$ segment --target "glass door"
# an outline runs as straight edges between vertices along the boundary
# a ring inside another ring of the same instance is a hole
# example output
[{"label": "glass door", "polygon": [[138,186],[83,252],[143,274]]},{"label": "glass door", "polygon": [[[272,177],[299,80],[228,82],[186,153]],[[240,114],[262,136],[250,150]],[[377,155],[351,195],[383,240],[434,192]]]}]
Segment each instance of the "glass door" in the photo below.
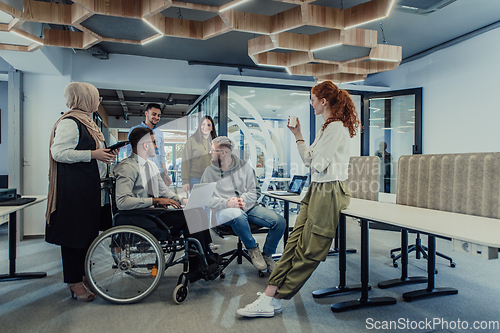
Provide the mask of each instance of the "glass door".
[{"label": "glass door", "polygon": [[398,162],[400,155],[422,154],[422,102],[422,88],[415,89],[369,94],[365,95],[365,104],[363,124],[364,128],[363,155],[378,156],[380,160],[379,192],[396,195]]}]

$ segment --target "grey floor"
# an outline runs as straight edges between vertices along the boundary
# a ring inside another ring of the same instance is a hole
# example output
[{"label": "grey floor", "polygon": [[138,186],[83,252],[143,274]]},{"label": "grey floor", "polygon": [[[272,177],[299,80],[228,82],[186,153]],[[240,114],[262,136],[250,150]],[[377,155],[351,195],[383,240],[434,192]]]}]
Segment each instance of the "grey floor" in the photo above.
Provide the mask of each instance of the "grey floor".
[{"label": "grey floor", "polygon": [[[44,271],[49,275],[44,279],[4,282],[0,282],[0,332],[13,332],[198,332],[362,332],[366,331],[455,332],[464,331],[453,327],[453,323],[467,321],[471,332],[500,331],[500,329],[472,330],[473,321],[483,321],[483,325],[488,325],[488,321],[500,322],[500,264],[498,260],[486,260],[464,253],[452,252],[450,241],[438,240],[438,250],[451,255],[457,264],[456,268],[450,268],[445,260],[438,259],[437,287],[453,287],[459,290],[458,295],[416,301],[409,303],[404,301],[401,296],[404,292],[424,288],[423,284],[382,290],[376,287],[377,282],[400,276],[400,270],[394,267],[388,254],[390,249],[399,246],[399,234],[391,231],[370,230],[370,281],[373,287],[370,296],[393,296],[399,301],[395,305],[370,308],[333,314],[330,309],[330,304],[358,298],[358,293],[321,299],[312,298],[311,291],[338,284],[338,258],[330,257],[318,268],[297,296],[289,301],[283,301],[283,313],[269,319],[248,319],[239,317],[236,313],[237,309],[256,299],[256,293],[264,290],[268,278],[259,278],[255,270],[247,261],[241,265],[233,264],[226,269],[226,278],[213,281],[200,281],[190,285],[188,298],[182,305],[176,305],[172,300],[172,295],[180,270],[179,266],[169,268],[159,286],[152,295],[139,303],[128,305],[116,305],[99,298],[90,303],[82,303],[72,300],[63,282],[59,247],[46,243],[41,239],[25,240],[18,244],[17,272]],[[348,246],[358,249],[358,253],[347,255],[348,283],[359,283],[360,255],[360,229],[356,220],[348,220]],[[393,321],[415,325],[426,321],[443,320],[450,322],[448,327],[439,325],[419,328],[371,329],[369,323]],[[8,252],[7,229],[5,224],[0,227],[0,274],[8,271]],[[417,260],[412,256],[410,260],[409,275],[426,275],[426,261]],[[222,247],[219,251],[234,248],[235,238],[214,239]],[[263,243],[262,236],[258,235],[259,242]],[[415,238],[410,233],[410,242]]]}]

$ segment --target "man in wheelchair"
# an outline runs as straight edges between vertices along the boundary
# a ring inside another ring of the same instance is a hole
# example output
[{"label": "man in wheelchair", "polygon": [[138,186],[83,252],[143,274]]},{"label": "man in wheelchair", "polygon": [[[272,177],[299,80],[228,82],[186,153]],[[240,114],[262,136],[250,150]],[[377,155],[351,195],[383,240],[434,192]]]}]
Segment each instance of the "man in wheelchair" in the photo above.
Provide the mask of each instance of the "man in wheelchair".
[{"label": "man in wheelchair", "polygon": [[[132,147],[131,155],[116,165],[114,169],[116,180],[116,200],[117,208],[123,211],[144,210],[160,219],[167,226],[168,230],[163,229],[150,219],[134,215],[125,214],[114,222],[121,224],[132,224],[147,230],[160,241],[166,241],[170,232],[173,237],[178,237],[182,231],[185,238],[189,237],[197,239],[201,244],[208,266],[208,272],[204,270],[200,256],[189,255],[189,263],[190,279],[192,283],[202,277],[211,276],[211,271],[216,271],[221,261],[219,256],[210,250],[209,245],[211,238],[208,227],[209,223],[206,212],[202,209],[181,210],[181,205],[187,204],[187,199],[182,199],[174,192],[169,189],[161,179],[160,172],[155,164],[147,158],[154,156],[156,147],[154,133],[151,129],[144,127],[137,127],[130,133],[129,140]],[[202,231],[191,234],[188,229],[192,228]],[[195,244],[191,243],[196,248]]]}]

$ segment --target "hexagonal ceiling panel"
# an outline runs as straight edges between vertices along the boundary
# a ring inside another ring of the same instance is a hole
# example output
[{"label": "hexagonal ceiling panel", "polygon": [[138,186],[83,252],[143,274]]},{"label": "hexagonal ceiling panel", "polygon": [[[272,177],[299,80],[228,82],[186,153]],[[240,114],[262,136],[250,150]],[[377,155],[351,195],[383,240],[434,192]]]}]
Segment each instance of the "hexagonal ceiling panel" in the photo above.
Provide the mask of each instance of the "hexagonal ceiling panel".
[{"label": "hexagonal ceiling panel", "polygon": [[155,35],[157,32],[146,23],[141,20],[136,19],[95,14],[81,23],[81,25],[103,37],[139,41]]},{"label": "hexagonal ceiling panel", "polygon": [[319,60],[327,60],[332,61],[341,62],[357,58],[367,57],[372,49],[368,48],[355,46],[343,45],[339,45],[312,52],[315,58]]}]

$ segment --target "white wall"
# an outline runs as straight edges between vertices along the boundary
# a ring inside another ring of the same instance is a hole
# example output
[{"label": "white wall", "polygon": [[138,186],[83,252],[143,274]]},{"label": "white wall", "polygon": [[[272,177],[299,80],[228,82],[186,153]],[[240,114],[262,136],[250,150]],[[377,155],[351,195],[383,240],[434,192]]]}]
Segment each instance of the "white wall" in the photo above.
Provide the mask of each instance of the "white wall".
[{"label": "white wall", "polygon": [[[185,93],[202,94],[207,90],[212,82],[221,74],[238,75],[238,68],[207,66],[190,66],[186,61],[162,59],[118,54],[110,54],[108,60],[101,60],[82,52],[78,52],[72,55],[73,63],[71,75],[73,81],[80,81],[92,83],[99,88],[118,89],[157,92]],[[243,69],[243,76],[289,79],[302,80],[308,79],[307,77],[291,76],[286,73],[280,73]]]},{"label": "white wall", "polygon": [[423,87],[423,153],[427,154],[436,153],[451,153],[499,151],[500,133],[497,126],[500,122],[500,116],[498,98],[500,71],[498,63],[498,55],[500,51],[500,29],[495,29],[453,46],[433,53],[421,59],[402,65],[396,70],[371,76],[365,84],[386,84],[392,90],[419,87]]},{"label": "white wall", "polygon": [[0,154],[0,175],[7,175],[9,167],[8,160],[9,162],[8,153],[8,145],[7,143],[8,137],[8,81],[0,81],[0,98],[1,122],[1,126],[0,133],[1,131]]},{"label": "white wall", "polygon": [[[23,87],[25,95],[23,117],[23,127],[24,153],[25,163],[23,167],[24,186],[22,194],[32,194],[45,195],[48,191],[49,142],[51,129],[56,121],[67,109],[63,95],[64,88],[71,81],[69,76],[54,76],[31,74],[25,74]],[[24,210],[24,235],[39,235],[45,233],[45,216],[46,204],[42,203]]]}]

